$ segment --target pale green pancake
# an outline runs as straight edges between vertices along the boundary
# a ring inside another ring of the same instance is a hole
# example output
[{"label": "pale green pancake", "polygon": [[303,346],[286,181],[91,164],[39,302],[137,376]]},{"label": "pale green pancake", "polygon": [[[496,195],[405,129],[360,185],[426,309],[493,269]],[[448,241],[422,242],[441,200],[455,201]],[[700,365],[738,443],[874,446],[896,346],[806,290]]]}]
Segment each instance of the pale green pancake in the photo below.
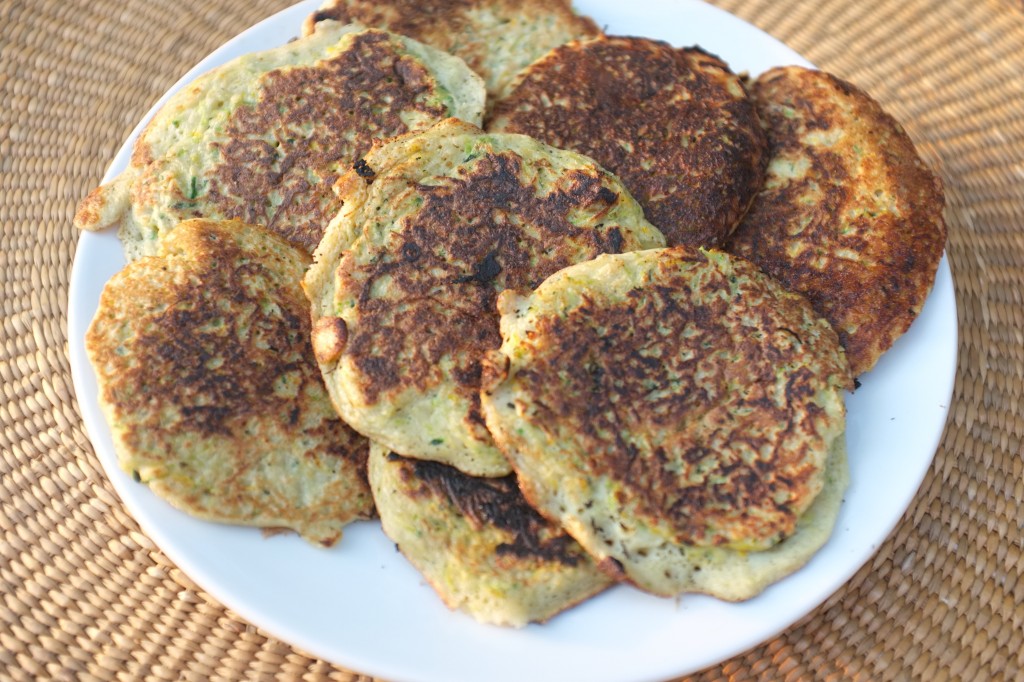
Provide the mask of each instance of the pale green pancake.
[{"label": "pale green pancake", "polygon": [[558,526],[544,519],[524,501],[513,476],[490,478],[471,477],[441,463],[402,457],[373,444],[370,451],[369,478],[384,531],[408,560],[419,570],[449,608],[462,610],[483,623],[520,627],[530,622],[541,622],[605,589],[613,581],[602,573],[582,548]]},{"label": "pale green pancake", "polygon": [[332,183],[369,149],[373,140],[419,129],[452,115],[479,124],[484,104],[483,83],[461,60],[402,36],[326,22],[313,35],[273,49],[243,56],[198,78],[173,96],[159,111],[136,142],[129,167],[115,179],[91,192],[79,207],[75,220],[76,227],[93,230],[117,226],[129,260],[156,252],[158,239],[186,218],[239,219],[268,227],[311,254],[340,203],[331,190]]},{"label": "pale green pancake", "polygon": [[[677,247],[601,257],[556,272],[531,294],[504,293],[500,299],[502,347],[485,362],[481,400],[488,427],[516,471],[525,497],[542,513],[565,527],[610,573],[660,596],[700,590],[730,600],[747,598],[806,561],[828,535],[846,477],[826,464],[829,452],[841,442],[846,424],[843,391],[851,385],[848,367],[834,331],[801,296],[789,293],[746,261],[720,253]],[[822,489],[836,486],[813,518],[825,521],[803,521]]]},{"label": "pale green pancake", "polygon": [[99,402],[109,424],[120,467],[173,505],[198,518],[251,526],[294,529],[311,542],[329,546],[338,540],[345,524],[374,514],[366,473],[367,441],[337,419],[310,348],[308,304],[299,284],[310,257],[263,228],[238,223],[194,220],[181,223],[162,241],[159,256],[136,259],[107,283],[85,341],[100,389]]},{"label": "pale green pancake", "polygon": [[548,147],[524,135],[485,134],[474,126],[452,119],[421,133],[404,136],[374,148],[337,186],[345,206],[328,228],[304,284],[313,305],[314,349],[339,414],[358,431],[401,455],[446,462],[472,475],[500,476],[511,470],[487,432],[479,407],[480,358],[501,344],[495,300],[505,288],[533,288],[554,271],[601,254],[664,245],[663,236],[643,218],[642,211],[616,178],[585,156]]}]

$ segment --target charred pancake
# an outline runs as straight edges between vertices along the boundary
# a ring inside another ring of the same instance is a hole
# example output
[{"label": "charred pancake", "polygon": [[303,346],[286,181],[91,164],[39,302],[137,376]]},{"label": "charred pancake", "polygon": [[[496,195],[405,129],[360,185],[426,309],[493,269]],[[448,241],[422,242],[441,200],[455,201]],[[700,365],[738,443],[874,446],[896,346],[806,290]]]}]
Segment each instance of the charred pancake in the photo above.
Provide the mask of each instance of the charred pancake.
[{"label": "charred pancake", "polygon": [[403,455],[445,462],[473,475],[497,476],[511,471],[487,432],[479,411],[480,356],[500,345],[495,299],[504,288],[532,288],[554,271],[600,254],[662,245],[662,235],[643,219],[641,209],[616,179],[591,160],[575,153],[553,149],[525,136],[485,134],[478,128],[451,118],[422,133],[406,135],[376,147],[337,186],[343,209],[329,226],[304,283],[313,306],[314,347],[332,397],[341,416],[359,432]]},{"label": "charred pancake", "polygon": [[489,97],[502,96],[517,73],[552,48],[574,39],[599,36],[601,32],[591,19],[575,14],[568,0],[327,0],[319,10],[306,19],[303,29],[305,34],[311,33],[319,22],[328,19],[389,30],[412,38],[460,57],[477,73],[483,77]]},{"label": "charred pancake", "polygon": [[161,244],[160,255],[135,260],[108,282],[84,342],[100,386],[99,402],[110,425],[120,467],[173,505],[199,518],[241,525],[294,529],[311,542],[329,546],[337,540],[345,523],[374,514],[366,476],[367,442],[336,417],[309,346],[308,304],[299,284],[310,257],[261,227],[193,219],[176,227]]},{"label": "charred pancake", "polygon": [[753,106],[739,78],[719,59],[696,48],[678,49],[665,43],[644,38],[606,37],[560,46],[526,69],[516,89],[494,106],[487,129],[528,134],[556,147],[575,150],[593,158],[617,175],[643,207],[647,218],[665,234],[669,244],[718,246],[738,224],[761,185],[767,157],[766,143]]},{"label": "charred pancake", "polygon": [[142,133],[135,146],[129,167],[117,178],[90,193],[75,214],[76,227],[95,230],[118,225],[128,259],[156,253],[156,241],[180,221],[188,218],[239,219],[268,227],[311,253],[340,204],[331,191],[332,182],[370,148],[372,140],[424,127],[452,115],[478,123],[485,103],[482,82],[460,60],[404,37],[326,22],[314,35],[268,51],[243,56],[197,79],[171,98]]},{"label": "charred pancake", "polygon": [[793,290],[802,293],[837,330],[855,377],[869,370],[918,315],[933,284],[947,235],[942,215],[944,199],[940,182],[922,161],[902,127],[863,91],[829,73],[787,66],[765,72],[752,87],[772,149],[766,184],[726,249],[750,259]]},{"label": "charred pancake", "polygon": [[[529,296],[506,291],[500,298],[502,347],[487,359],[481,402],[488,426],[514,468],[525,496],[541,513],[564,526],[608,571],[660,596],[702,590],[726,599],[750,598],[784,567],[793,570],[813,554],[785,552],[775,561],[744,564],[744,557],[770,550],[800,531],[799,524],[829,479],[827,455],[843,437],[845,413],[842,391],[850,386],[849,370],[833,330],[802,297],[788,292],[747,262],[724,254],[677,247],[601,257],[556,272]],[[790,546],[816,549],[829,534],[815,523],[815,542],[799,541]],[[724,578],[722,565],[747,579],[734,583]],[[836,501],[825,516],[834,520]]]},{"label": "charred pancake", "polygon": [[477,479],[441,463],[405,458],[374,445],[371,449],[369,471],[371,484],[385,534],[396,543],[399,550],[420,571],[450,609],[461,609],[481,622],[519,627],[531,622],[542,622],[604,589],[611,583],[582,548],[559,527],[545,520],[523,500],[513,476]]}]

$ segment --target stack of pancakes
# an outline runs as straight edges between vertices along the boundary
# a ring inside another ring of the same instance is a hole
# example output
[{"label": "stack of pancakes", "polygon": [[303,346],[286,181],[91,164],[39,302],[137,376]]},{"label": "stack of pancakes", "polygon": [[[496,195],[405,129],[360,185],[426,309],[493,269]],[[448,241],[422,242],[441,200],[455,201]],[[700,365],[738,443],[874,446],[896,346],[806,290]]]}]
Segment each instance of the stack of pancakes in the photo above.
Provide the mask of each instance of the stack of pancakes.
[{"label": "stack of pancakes", "polygon": [[773,69],[750,83],[712,54],[642,38],[605,35],[567,4],[478,0],[431,4],[328,0],[287,46],[241,58],[202,77],[171,99],[139,137],[128,170],[84,199],[74,220],[84,230],[118,226],[130,263],[106,288],[86,341],[122,467],[173,504],[204,519],[297,531],[312,542],[332,544],[348,521],[378,515],[384,531],[448,604],[486,622],[518,626],[548,618],[620,581],[661,596],[695,592],[745,600],[803,565],[829,537],[847,484],[844,395],[910,325],[931,288],[945,240],[942,190],[900,126],[864,92],[826,73],[795,67]]}]

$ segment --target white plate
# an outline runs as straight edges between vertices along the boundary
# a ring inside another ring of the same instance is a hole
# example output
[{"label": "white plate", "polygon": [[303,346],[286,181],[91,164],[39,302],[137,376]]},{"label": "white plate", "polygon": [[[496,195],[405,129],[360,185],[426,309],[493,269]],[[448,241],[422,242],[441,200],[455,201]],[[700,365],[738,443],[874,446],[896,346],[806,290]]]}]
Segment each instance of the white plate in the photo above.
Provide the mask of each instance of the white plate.
[{"label": "white plate", "polygon": [[[168,506],[118,469],[109,430],[99,410],[95,378],[84,351],[83,339],[105,281],[124,265],[117,236],[107,233],[80,236],[70,284],[69,341],[73,378],[81,412],[97,454],[121,498],[147,534],[187,574],[213,596],[258,627],[310,653],[362,673],[397,680],[429,682],[552,680],[586,679],[591,682],[664,679],[692,672],[734,656],[776,635],[820,604],[856,572],[891,532],[915,494],[931,462],[945,424],[955,374],[957,321],[951,274],[944,257],[933,291],[920,317],[849,398],[848,441],[852,481],[833,537],[806,567],[746,603],[731,604],[700,596],[663,600],[620,586],[543,624],[516,631],[481,625],[461,614],[449,612],[372,521],[350,525],[340,545],[329,550],[315,549],[291,534],[264,538],[259,531],[196,521]],[[736,70],[756,74],[774,65],[808,62],[782,44],[733,16],[695,0],[587,0],[576,4],[613,34],[654,36],[680,46],[698,44],[725,59]],[[170,92],[206,70],[240,54],[281,44],[297,35],[302,19],[318,5],[312,0],[279,13],[235,38],[191,70]],[[108,178],[125,167],[140,124],[107,171]]]}]

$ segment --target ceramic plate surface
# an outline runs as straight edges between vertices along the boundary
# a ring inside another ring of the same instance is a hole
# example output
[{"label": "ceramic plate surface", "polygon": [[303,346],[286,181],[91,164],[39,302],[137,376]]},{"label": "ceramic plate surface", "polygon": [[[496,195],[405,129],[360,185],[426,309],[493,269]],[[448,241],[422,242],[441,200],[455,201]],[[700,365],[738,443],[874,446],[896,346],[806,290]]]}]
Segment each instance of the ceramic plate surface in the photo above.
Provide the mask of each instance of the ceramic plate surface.
[{"label": "ceramic plate surface", "polygon": [[[225,526],[195,520],[170,507],[118,469],[110,433],[98,407],[96,381],[84,351],[84,337],[105,282],[124,265],[120,242],[109,232],[81,234],[72,272],[69,307],[69,350],[79,406],[96,452],[120,497],[149,537],[197,584],[245,619],[306,652],[366,674],[411,682],[586,680],[590,682],[658,680],[692,672],[734,656],[776,635],[823,602],[861,567],[891,532],[917,491],[941,439],[951,397],[957,353],[957,319],[952,279],[946,258],[942,260],[934,288],[920,317],[848,399],[848,442],[851,482],[833,538],[804,568],[746,603],[731,604],[698,595],[664,600],[619,586],[543,624],[514,630],[482,625],[459,613],[449,612],[373,521],[350,525],[340,543],[330,550],[316,549],[292,534],[264,537],[259,530]],[[735,71],[756,75],[774,65],[809,63],[776,40],[728,14],[695,0],[593,0],[576,4],[612,34],[655,37],[679,46],[699,45],[725,59]],[[154,108],[196,75],[241,54],[279,45],[298,35],[302,19],[316,8],[316,0],[284,10],[233,39],[189,72]],[[107,173],[108,179],[127,165],[131,145],[148,115],[118,153]]]}]

